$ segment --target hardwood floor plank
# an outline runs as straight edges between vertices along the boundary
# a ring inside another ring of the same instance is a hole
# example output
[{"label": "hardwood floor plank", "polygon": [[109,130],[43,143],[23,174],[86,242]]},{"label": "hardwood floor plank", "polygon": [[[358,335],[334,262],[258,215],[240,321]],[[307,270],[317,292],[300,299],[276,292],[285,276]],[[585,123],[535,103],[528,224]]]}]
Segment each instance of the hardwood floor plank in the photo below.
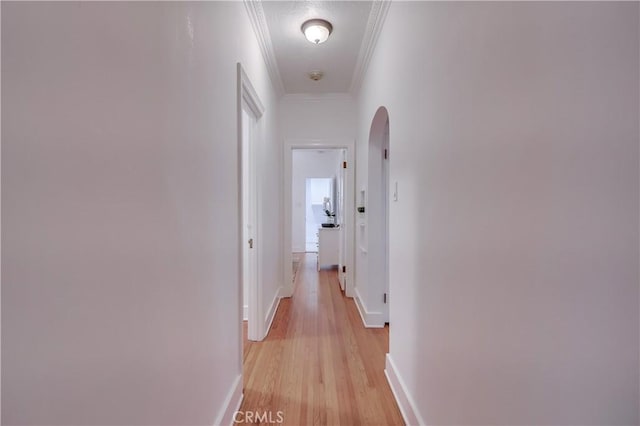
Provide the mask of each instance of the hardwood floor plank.
[{"label": "hardwood floor plank", "polygon": [[[337,270],[316,270],[316,254],[301,254],[295,277],[293,298],[281,301],[268,337],[262,342],[246,341],[246,322],[244,326],[244,400],[240,409],[245,415],[248,424],[266,424],[277,419],[280,411],[285,425],[403,425],[403,420],[384,375],[385,355],[388,350],[388,329],[367,329],[363,326],[354,301],[344,296],[339,288]],[[262,416],[258,421],[255,414]]]}]

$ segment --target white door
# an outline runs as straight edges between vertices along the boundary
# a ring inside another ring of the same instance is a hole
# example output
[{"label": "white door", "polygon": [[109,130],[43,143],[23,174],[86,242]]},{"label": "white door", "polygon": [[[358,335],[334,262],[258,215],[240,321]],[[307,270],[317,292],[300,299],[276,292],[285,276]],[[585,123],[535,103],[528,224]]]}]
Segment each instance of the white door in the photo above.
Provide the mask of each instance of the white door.
[{"label": "white door", "polygon": [[256,171],[254,142],[256,134],[256,118],[243,107],[242,114],[242,207],[243,233],[242,237],[243,251],[243,319],[248,320],[248,339],[253,340],[259,340],[258,319],[256,315],[258,300],[257,251],[256,235],[257,226],[257,210]]}]

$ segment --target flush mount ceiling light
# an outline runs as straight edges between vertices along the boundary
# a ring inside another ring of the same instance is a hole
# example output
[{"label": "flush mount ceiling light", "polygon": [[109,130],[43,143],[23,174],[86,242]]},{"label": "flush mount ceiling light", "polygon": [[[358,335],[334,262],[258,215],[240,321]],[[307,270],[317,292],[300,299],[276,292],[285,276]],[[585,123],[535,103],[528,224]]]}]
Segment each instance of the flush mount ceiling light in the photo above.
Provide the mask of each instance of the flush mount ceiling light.
[{"label": "flush mount ceiling light", "polygon": [[331,33],[333,28],[331,23],[325,20],[321,19],[313,19],[306,21],[302,24],[301,29],[307,39],[311,42],[315,44],[319,44],[325,42],[328,38]]}]

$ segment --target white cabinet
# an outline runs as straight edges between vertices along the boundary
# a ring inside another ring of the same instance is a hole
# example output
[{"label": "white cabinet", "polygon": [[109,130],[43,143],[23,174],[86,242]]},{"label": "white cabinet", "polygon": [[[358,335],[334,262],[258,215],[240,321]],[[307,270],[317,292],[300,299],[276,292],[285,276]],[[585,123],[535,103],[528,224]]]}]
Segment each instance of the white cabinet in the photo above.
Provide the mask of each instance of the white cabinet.
[{"label": "white cabinet", "polygon": [[320,228],[318,234],[319,234],[318,245],[318,270],[324,266],[338,265],[340,262],[339,258],[340,246],[340,236],[342,231],[340,227],[335,228]]}]

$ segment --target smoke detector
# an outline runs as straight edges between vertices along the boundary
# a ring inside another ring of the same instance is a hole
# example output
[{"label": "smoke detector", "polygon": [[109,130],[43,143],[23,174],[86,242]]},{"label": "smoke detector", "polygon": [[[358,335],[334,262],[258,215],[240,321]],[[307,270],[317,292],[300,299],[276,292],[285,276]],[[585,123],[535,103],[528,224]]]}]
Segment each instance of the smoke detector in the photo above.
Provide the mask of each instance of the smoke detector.
[{"label": "smoke detector", "polygon": [[321,79],[322,79],[324,73],[322,71],[316,70],[317,71],[312,71],[309,73],[309,77],[311,80],[318,81]]}]

